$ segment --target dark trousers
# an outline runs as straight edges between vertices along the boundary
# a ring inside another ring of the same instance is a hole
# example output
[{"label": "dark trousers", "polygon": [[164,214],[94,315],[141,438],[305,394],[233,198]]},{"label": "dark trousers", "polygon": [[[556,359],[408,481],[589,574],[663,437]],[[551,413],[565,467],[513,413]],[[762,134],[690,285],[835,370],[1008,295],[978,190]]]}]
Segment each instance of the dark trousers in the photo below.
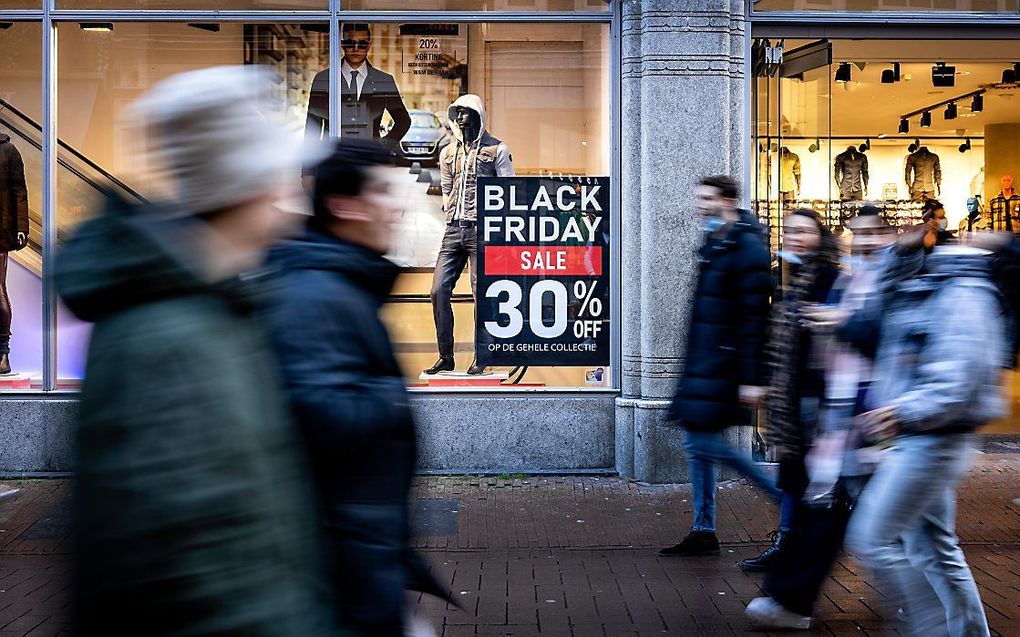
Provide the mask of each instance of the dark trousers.
[{"label": "dark trousers", "polygon": [[8,267],[9,253],[5,252],[0,252],[0,284],[0,354],[9,354],[10,350],[11,327],[12,323],[12,309],[8,293],[7,284],[7,271]]},{"label": "dark trousers", "polygon": [[474,222],[465,222],[451,221],[446,229],[438,256],[430,295],[436,329],[439,354],[443,357],[452,357],[454,353],[454,317],[452,305],[453,290],[466,265],[470,264],[471,288],[476,300],[477,278],[477,234]]},{"label": "dark trousers", "polygon": [[811,506],[802,504],[797,508],[794,525],[802,533],[796,545],[787,551],[765,578],[763,586],[764,593],[792,612],[806,616],[813,615],[814,604],[841,550],[853,503],[860,489],[859,478],[846,480],[841,479],[836,488],[836,494],[829,506]]}]

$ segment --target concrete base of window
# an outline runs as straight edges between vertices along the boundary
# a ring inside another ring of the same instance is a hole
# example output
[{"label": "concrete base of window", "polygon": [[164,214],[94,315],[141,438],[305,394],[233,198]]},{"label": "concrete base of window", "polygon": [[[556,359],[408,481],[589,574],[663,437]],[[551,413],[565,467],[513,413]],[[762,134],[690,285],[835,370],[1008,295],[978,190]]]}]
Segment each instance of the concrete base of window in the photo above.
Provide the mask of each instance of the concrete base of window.
[{"label": "concrete base of window", "polygon": [[69,399],[58,399],[6,398],[0,401],[0,473],[39,473],[66,472],[73,471],[74,425],[78,401]]}]

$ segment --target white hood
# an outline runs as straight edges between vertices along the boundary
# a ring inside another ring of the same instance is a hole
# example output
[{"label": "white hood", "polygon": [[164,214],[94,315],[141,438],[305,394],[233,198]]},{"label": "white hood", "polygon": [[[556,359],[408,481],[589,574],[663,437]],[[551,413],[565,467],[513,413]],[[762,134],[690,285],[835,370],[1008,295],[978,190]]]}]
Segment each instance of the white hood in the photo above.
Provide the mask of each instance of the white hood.
[{"label": "white hood", "polygon": [[[448,109],[448,119],[451,130],[455,138],[462,143],[466,141],[470,144],[476,142],[485,134],[487,121],[482,99],[478,96],[473,94],[465,94],[452,103]],[[457,107],[465,107],[474,111],[480,116],[480,126],[478,138],[473,140],[464,140],[462,131],[456,121],[456,113]]]}]

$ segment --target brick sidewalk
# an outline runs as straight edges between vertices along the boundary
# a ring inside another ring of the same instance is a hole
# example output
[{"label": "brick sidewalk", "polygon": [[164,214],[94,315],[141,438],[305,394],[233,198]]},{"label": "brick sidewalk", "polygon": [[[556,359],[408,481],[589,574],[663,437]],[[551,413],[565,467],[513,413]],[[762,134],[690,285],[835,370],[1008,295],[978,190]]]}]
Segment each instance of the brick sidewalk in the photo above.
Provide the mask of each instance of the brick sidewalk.
[{"label": "brick sidewalk", "polygon": [[[418,546],[466,610],[457,610],[431,598],[416,597],[418,610],[443,637],[470,635],[708,635],[754,634],[743,615],[744,605],[757,594],[758,576],[744,575],[735,562],[757,552],[776,519],[776,510],[745,484],[734,482],[720,484],[718,524],[724,554],[717,558],[659,559],[654,549],[676,542],[689,526],[691,511],[689,486],[645,486],[616,478],[574,477],[490,478],[462,477],[423,477],[416,485],[414,507]],[[55,635],[68,628],[68,480],[25,480],[0,483],[0,494],[13,487],[19,491],[0,500],[0,635]],[[1020,508],[1010,502],[1020,495],[1020,454],[984,455],[962,487],[958,519],[959,534],[980,587],[993,633],[1010,637],[1020,635]],[[878,595],[870,586],[870,576],[849,558],[842,559],[826,588],[813,635],[886,635],[872,607]]]}]

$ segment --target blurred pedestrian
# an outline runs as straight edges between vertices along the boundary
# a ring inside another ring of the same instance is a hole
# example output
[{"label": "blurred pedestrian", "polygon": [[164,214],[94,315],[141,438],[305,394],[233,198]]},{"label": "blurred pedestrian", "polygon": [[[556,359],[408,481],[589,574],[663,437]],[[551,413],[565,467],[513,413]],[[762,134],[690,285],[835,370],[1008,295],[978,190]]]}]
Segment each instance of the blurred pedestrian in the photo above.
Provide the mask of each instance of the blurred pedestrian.
[{"label": "blurred pedestrian", "polygon": [[691,532],[679,543],[659,551],[662,556],[718,555],[720,550],[716,532],[715,500],[717,464],[724,463],[742,473],[778,501],[780,491],[747,457],[727,444],[723,436],[730,427],[747,423],[747,406],[756,406],[763,397],[763,346],[767,321],[770,287],[770,258],[761,227],[749,212],[737,209],[738,185],[729,176],[703,178],[697,189],[697,208],[706,239],[699,250],[700,264],[687,340],[686,366],[671,407],[671,418],[684,429],[683,445],[687,454],[694,506],[694,518]]},{"label": "blurred pedestrian", "polygon": [[877,295],[884,265],[889,258],[889,246],[896,238],[898,231],[883,220],[875,206],[863,206],[859,214],[848,225],[852,233],[850,270],[841,274],[834,287],[842,291],[838,307],[814,306],[802,308],[801,314],[824,348],[825,398],[818,420],[818,432],[806,459],[810,484],[795,513],[791,526],[800,530],[800,537],[772,565],[762,587],[767,596],[755,599],[747,606],[747,613],[756,623],[769,628],[809,629],[816,601],[842,546],[852,506],[874,468],[875,451],[863,444],[863,432],[853,426],[855,416],[864,411],[863,399],[871,380],[870,359],[839,337],[839,329],[848,317]]},{"label": "blurred pedestrian", "polygon": [[926,201],[922,207],[921,216],[922,223],[928,227],[929,232],[925,239],[925,247],[929,250],[935,246],[955,242],[955,232],[948,230],[948,221],[943,204],[937,200],[932,199]]},{"label": "blurred pedestrian", "polygon": [[318,598],[314,503],[305,474],[302,448],[288,418],[274,362],[254,312],[258,283],[238,275],[259,265],[285,219],[274,205],[288,174],[297,180],[297,148],[280,125],[263,117],[256,108],[271,86],[266,73],[243,67],[219,67],[175,76],[159,84],[133,107],[132,114],[147,126],[155,156],[174,195],[159,203],[135,205],[111,198],[100,216],[84,223],[57,256],[56,285],[68,307],[77,317],[94,323],[79,408],[75,501],[77,633],[84,635],[331,634],[327,604]]},{"label": "blurred pedestrian", "polygon": [[876,579],[890,600],[889,610],[901,608],[912,635],[989,635],[980,595],[954,531],[956,490],[971,461],[971,432],[1007,412],[1000,385],[1002,368],[1012,364],[1016,356],[1007,333],[1006,305],[993,279],[993,253],[975,246],[935,245],[918,274],[899,283],[884,302],[873,383],[866,398],[869,411],[858,417],[872,440],[892,445],[860,497],[848,528],[847,545],[875,571]]},{"label": "blurred pedestrian", "polygon": [[269,263],[280,275],[270,312],[273,336],[296,417],[310,454],[319,494],[324,526],[331,555],[329,559],[337,621],[356,635],[401,636],[412,613],[405,600],[405,588],[448,596],[429,574],[426,563],[411,547],[408,500],[416,463],[416,431],[403,376],[394,355],[393,347],[379,313],[397,278],[400,268],[382,256],[389,250],[401,205],[387,150],[373,141],[343,139],[315,170],[313,213],[300,237],[274,248]]},{"label": "blurred pedestrian", "polygon": [[787,215],[783,222],[783,248],[780,254],[781,282],[773,297],[767,350],[769,383],[765,437],[778,463],[778,488],[782,490],[778,530],[769,533],[774,543],[758,556],[743,560],[739,565],[744,571],[765,572],[777,563],[784,549],[797,542],[794,521],[796,511],[809,483],[805,459],[813,439],[824,394],[824,357],[813,345],[811,331],[806,324],[803,310],[814,305],[835,305],[839,297],[834,285],[839,274],[839,252],[836,240],[815,211],[800,208]]}]

